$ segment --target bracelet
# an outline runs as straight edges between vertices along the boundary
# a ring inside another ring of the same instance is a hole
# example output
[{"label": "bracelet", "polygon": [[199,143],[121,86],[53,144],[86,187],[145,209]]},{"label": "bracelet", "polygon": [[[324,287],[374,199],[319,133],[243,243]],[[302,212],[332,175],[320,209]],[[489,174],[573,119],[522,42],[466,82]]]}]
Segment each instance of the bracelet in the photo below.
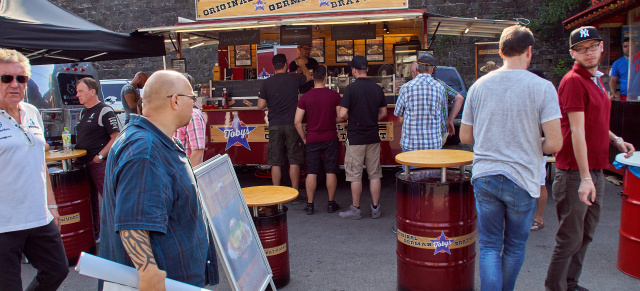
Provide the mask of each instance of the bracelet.
[{"label": "bracelet", "polygon": [[586,180],[592,180],[592,178],[591,177],[588,177],[581,179],[581,183],[582,182]]},{"label": "bracelet", "polygon": [[616,137],[610,142],[615,143],[618,139],[622,140],[622,137],[616,136],[618,137]]},{"label": "bracelet", "polygon": [[58,209],[58,205],[48,205],[47,207],[50,209]]}]

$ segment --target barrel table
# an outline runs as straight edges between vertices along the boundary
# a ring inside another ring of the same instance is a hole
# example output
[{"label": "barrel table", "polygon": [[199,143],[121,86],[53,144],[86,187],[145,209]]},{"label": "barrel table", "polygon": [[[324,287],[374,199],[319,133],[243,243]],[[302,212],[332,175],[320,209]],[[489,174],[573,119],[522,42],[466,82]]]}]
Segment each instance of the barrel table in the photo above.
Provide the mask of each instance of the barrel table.
[{"label": "barrel table", "polygon": [[[405,169],[396,175],[397,215],[397,262],[398,290],[473,290],[474,286],[476,235],[476,226],[477,216],[474,197],[470,181],[470,174],[465,172],[464,166],[473,163],[473,152],[454,150],[421,150],[398,154],[395,159]],[[428,168],[426,169],[411,169],[411,166]]]},{"label": "barrel table", "polygon": [[617,267],[621,271],[630,276],[640,279],[640,223],[637,222],[640,220],[640,178],[629,169],[629,167],[640,167],[640,152],[635,152],[633,156],[628,159],[624,158],[624,154],[620,154],[616,156],[616,161],[626,165],[623,178],[623,188],[621,194],[622,199],[621,212],[621,220],[619,230],[619,241]]},{"label": "barrel table", "polygon": [[62,167],[49,167],[49,173],[53,191],[55,196],[61,223],[61,235],[66,254],[70,265],[75,265],[81,253],[86,252],[95,253],[96,248],[91,209],[90,197],[89,190],[88,173],[83,165],[72,165],[69,160],[86,155],[86,150],[74,150],[70,153],[46,151],[45,158],[47,162],[56,161],[62,161]]},{"label": "barrel table", "polygon": [[259,236],[273,274],[273,280],[276,287],[279,288],[286,286],[290,280],[290,269],[288,244],[287,207],[282,204],[294,200],[298,195],[298,190],[289,187],[279,186],[258,186],[242,188],[243,195],[247,204],[251,209],[253,221]]}]

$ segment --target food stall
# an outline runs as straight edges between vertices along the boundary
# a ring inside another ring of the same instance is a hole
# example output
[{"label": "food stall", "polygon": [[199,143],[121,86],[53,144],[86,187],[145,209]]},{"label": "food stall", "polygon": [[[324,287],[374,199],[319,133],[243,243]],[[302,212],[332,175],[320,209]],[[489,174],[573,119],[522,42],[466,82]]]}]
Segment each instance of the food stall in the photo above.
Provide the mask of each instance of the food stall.
[{"label": "food stall", "polygon": [[[622,137],[626,141],[632,143],[635,147],[640,147],[640,115],[637,114],[640,110],[640,0],[592,0],[592,7],[577,14],[563,22],[565,30],[571,31],[581,26],[592,25],[599,29],[604,45],[604,51],[599,70],[606,74],[603,80],[607,89],[612,63],[622,57],[622,40],[629,38],[629,62],[628,91],[626,100],[614,99],[612,103],[610,122],[611,131]],[[611,164],[619,152],[614,146],[610,147],[609,160]],[[609,170],[621,174],[623,172],[610,165]]]},{"label": "food stall", "polygon": [[[216,79],[201,87],[199,104],[208,117],[208,138],[205,159],[220,154],[229,154],[234,164],[267,164],[268,127],[267,112],[257,109],[257,97],[263,80],[274,73],[270,58],[277,53],[284,53],[290,62],[298,56],[296,44],[312,44],[311,56],[328,69],[328,87],[341,93],[352,80],[351,71],[347,64],[354,55],[364,55],[369,61],[369,75],[385,90],[388,106],[388,116],[379,122],[379,132],[381,140],[381,164],[386,165],[397,165],[393,157],[402,151],[399,144],[402,124],[393,113],[399,87],[411,78],[409,67],[419,52],[427,50],[437,35],[453,35],[492,38],[498,38],[504,28],[519,23],[518,21],[492,20],[452,17],[429,13],[424,9],[408,9],[407,2],[397,0],[339,1],[319,0],[320,4],[302,1],[286,0],[278,2],[241,1],[200,1],[196,3],[197,20],[164,27],[142,28],[138,31],[165,36],[166,50],[177,50],[179,60],[183,49],[203,45],[218,44],[218,63],[210,63]],[[340,141],[346,141],[347,123],[336,124]],[[225,91],[229,101],[229,109],[219,108]],[[342,146],[341,161],[345,155]]]}]

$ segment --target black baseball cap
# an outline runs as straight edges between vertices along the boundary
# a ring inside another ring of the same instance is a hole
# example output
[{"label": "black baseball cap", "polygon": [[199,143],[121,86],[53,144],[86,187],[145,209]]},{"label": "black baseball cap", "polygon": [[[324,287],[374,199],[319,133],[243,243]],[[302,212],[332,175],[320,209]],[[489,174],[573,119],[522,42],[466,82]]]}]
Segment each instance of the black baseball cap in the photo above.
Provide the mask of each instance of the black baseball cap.
[{"label": "black baseball cap", "polygon": [[282,54],[275,54],[272,59],[272,63],[273,65],[280,64],[286,64],[287,62],[286,55]]},{"label": "black baseball cap", "polygon": [[583,26],[572,31],[570,35],[570,48],[572,48],[576,45],[582,42],[590,40],[594,40],[603,41],[599,34],[596,28],[592,26]]},{"label": "black baseball cap", "polygon": [[428,53],[421,54],[417,61],[418,64],[423,65],[432,66],[436,66],[436,61],[432,54]]},{"label": "black baseball cap", "polygon": [[364,56],[354,56],[351,62],[348,63],[348,65],[358,70],[366,70],[368,65],[368,62]]}]

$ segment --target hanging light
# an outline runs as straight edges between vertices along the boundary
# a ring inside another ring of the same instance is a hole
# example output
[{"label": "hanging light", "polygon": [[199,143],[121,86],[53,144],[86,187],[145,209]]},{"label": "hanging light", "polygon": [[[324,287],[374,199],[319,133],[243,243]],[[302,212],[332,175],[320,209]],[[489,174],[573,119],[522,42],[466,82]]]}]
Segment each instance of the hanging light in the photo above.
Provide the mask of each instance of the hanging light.
[{"label": "hanging light", "polygon": [[383,25],[383,29],[388,35],[390,32],[389,28],[388,23],[385,22]]}]

